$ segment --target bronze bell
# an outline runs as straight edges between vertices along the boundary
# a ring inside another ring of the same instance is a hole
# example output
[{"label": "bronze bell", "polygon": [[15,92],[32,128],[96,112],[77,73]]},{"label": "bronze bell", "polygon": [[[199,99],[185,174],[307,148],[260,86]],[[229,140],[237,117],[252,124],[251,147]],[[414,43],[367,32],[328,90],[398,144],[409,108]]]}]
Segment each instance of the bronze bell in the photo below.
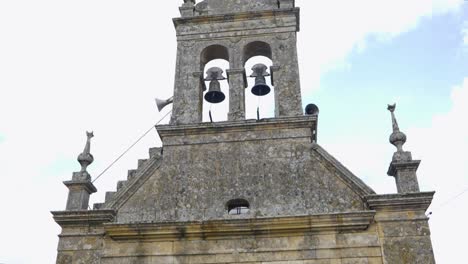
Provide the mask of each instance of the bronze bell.
[{"label": "bronze bell", "polygon": [[253,73],[250,77],[255,77],[255,84],[253,87],[251,91],[254,95],[258,96],[262,96],[266,95],[270,93],[271,89],[266,83],[266,81],[265,76],[269,76],[269,75],[266,70],[267,70],[267,66],[263,64],[257,64],[252,67]]},{"label": "bronze bell", "polygon": [[223,102],[225,100],[225,96],[223,92],[222,93],[221,88],[219,80],[224,80],[226,79],[222,76],[223,70],[217,67],[212,67],[214,68],[210,68],[207,72],[208,77],[204,80],[206,81],[210,81],[209,88],[208,92],[204,95],[205,100],[209,102],[214,104]]}]

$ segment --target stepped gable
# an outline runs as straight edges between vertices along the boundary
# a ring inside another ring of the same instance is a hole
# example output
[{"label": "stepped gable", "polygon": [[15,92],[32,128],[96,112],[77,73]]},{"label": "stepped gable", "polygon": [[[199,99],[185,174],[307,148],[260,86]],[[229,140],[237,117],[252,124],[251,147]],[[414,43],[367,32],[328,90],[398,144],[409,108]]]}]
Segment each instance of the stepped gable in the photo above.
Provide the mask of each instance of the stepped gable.
[{"label": "stepped gable", "polygon": [[104,203],[96,203],[92,206],[94,210],[110,209],[114,209],[114,204],[120,199],[127,199],[132,196],[131,190],[134,190],[143,184],[160,164],[162,156],[162,148],[149,148],[149,159],[142,159],[138,160],[138,165],[137,169],[128,170],[127,179],[125,180],[118,181],[116,191],[112,191],[106,192],[105,199]]},{"label": "stepped gable", "polygon": [[[117,222],[121,223],[142,222],[188,221],[203,221],[229,218],[226,214],[226,204],[232,199],[241,198],[250,202],[250,212],[240,217],[250,218],[360,211],[366,210],[365,196],[376,193],[317,144],[313,142],[311,130],[315,123],[315,117],[298,117],[294,118],[264,120],[260,123],[254,122],[219,123],[215,128],[213,125],[157,126],[164,145],[164,154],[163,163],[140,188],[124,194],[131,197],[119,206],[114,207],[118,212]],[[255,129],[255,136],[250,140],[252,129]]]}]

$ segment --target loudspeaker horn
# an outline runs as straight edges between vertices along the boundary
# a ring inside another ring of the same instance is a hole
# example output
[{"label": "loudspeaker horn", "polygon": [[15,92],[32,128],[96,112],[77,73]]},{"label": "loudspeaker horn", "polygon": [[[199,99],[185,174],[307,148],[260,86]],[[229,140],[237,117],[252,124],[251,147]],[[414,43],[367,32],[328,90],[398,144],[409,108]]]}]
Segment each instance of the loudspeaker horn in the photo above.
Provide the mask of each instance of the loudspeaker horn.
[{"label": "loudspeaker horn", "polygon": [[157,98],[155,99],[157,107],[160,113],[162,109],[166,106],[173,103],[173,97],[170,98],[166,100],[162,100]]}]

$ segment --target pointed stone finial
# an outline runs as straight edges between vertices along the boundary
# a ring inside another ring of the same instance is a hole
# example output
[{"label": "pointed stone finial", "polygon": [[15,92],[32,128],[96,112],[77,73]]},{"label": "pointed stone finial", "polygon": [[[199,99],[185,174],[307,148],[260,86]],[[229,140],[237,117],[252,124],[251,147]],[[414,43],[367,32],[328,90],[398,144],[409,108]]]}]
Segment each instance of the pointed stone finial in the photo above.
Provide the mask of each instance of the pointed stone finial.
[{"label": "pointed stone finial", "polygon": [[395,177],[398,193],[406,193],[419,192],[419,186],[416,174],[416,172],[419,166],[420,162],[419,160],[413,160],[411,152],[404,151],[403,146],[406,142],[407,138],[405,134],[400,131],[395,115],[396,104],[388,105],[388,109],[391,113],[392,119],[392,123],[393,131],[389,139],[390,143],[394,145],[397,149],[393,156],[392,161],[389,167],[387,174],[391,176]]},{"label": "pointed stone finial", "polygon": [[81,173],[87,173],[87,168],[94,160],[94,158],[90,152],[91,140],[92,136],[93,138],[94,136],[93,132],[86,132],[87,138],[87,139],[84,150],[83,151],[78,157],[77,159],[81,166]]},{"label": "pointed stone finial", "polygon": [[392,121],[393,133],[390,135],[389,142],[394,145],[397,149],[393,156],[393,160],[396,161],[408,161],[412,160],[411,152],[407,152],[403,150],[403,145],[406,143],[407,137],[404,133],[400,131],[395,115],[396,104],[392,104],[394,105],[388,105],[387,109],[391,112]]},{"label": "pointed stone finial", "polygon": [[93,132],[86,132],[87,140],[83,152],[79,155],[77,159],[81,166],[81,170],[78,172],[74,172],[71,181],[65,181],[64,183],[69,189],[69,193],[67,201],[66,210],[87,210],[89,206],[89,200],[90,194],[94,193],[97,191],[96,187],[92,183],[90,174],[87,172],[87,168],[94,160],[94,159],[90,152],[91,143],[91,139],[94,135]]}]

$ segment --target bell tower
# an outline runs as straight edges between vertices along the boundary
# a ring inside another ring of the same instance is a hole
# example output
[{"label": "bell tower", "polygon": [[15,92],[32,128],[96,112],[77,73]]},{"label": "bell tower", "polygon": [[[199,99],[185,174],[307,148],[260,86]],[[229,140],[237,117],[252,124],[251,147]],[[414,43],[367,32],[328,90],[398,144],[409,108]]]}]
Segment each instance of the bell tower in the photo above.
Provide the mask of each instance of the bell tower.
[{"label": "bell tower", "polygon": [[[203,102],[203,93],[208,89],[204,81],[212,81],[212,76],[208,76],[204,69],[207,63],[216,59],[223,59],[229,61],[229,68],[226,73],[229,87],[229,106],[228,121],[237,121],[245,119],[245,93],[252,92],[257,96],[264,96],[267,89],[262,89],[262,78],[271,78],[271,82],[274,87],[275,109],[275,117],[299,116],[303,114],[302,106],[296,43],[296,34],[299,30],[299,9],[292,0],[271,0],[257,1],[243,0],[239,1],[219,0],[206,0],[197,4],[194,0],[186,0],[180,8],[181,17],[173,19],[177,35],[177,56],[174,92],[174,103],[171,124],[190,124],[202,122]],[[259,66],[254,69],[245,69],[246,61],[255,56],[264,56],[272,60],[273,64],[270,68]],[[256,89],[247,86],[247,75],[256,78]],[[246,13],[246,11],[256,11],[253,13]]]},{"label": "bell tower", "polygon": [[[62,227],[56,264],[162,264],[251,263],[406,264],[434,264],[428,221],[425,212],[431,203],[434,192],[420,192],[416,171],[419,162],[402,148],[407,137],[399,130],[394,114],[395,106],[390,106],[394,128],[390,140],[397,148],[388,173],[396,178],[399,193],[379,195],[317,143],[318,106],[311,104],[302,110],[296,43],[296,34],[299,29],[299,11],[293,0],[207,0],[203,1],[185,0],[180,9],[181,17],[173,19],[177,34],[177,57],[174,95],[169,100],[156,100],[159,109],[173,102],[171,123],[155,125],[163,146],[149,149],[149,159],[139,160],[137,169],[128,171],[127,178],[118,182],[115,191],[107,191],[103,202],[88,206],[90,195],[97,191],[86,168],[94,159],[90,152],[90,140],[93,134],[89,132],[85,149],[78,159],[83,168],[64,184],[70,189],[66,210],[52,212],[55,221]],[[246,120],[246,93],[261,96],[274,93],[275,118]],[[229,104],[227,122],[204,123],[202,117],[204,102],[215,104]],[[269,64],[256,63],[256,56],[268,57]],[[213,66],[217,59],[228,61],[221,67]],[[248,85],[247,78],[252,78],[254,84]]]}]

